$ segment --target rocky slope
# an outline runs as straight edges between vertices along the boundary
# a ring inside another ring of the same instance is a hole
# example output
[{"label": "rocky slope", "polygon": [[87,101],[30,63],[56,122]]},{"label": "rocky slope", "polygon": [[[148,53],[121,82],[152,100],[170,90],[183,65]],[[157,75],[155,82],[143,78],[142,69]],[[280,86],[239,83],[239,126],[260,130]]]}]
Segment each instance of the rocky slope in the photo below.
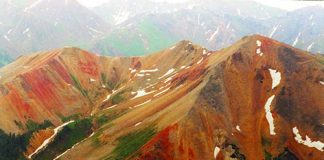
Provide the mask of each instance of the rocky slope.
[{"label": "rocky slope", "polygon": [[[58,133],[47,144],[31,157],[35,159],[232,159],[320,159],[323,155],[324,140],[323,133],[324,95],[319,93],[324,92],[324,70],[323,57],[314,55],[262,36],[255,35],[244,38],[228,48],[218,51],[210,51],[187,41],[183,41],[168,49],[143,57],[103,57],[75,48],[67,48],[21,57],[13,63],[1,69],[1,112],[4,117],[0,119],[1,129],[7,132],[25,133],[29,119],[39,123],[49,119],[56,128],[48,127]],[[42,144],[34,138],[47,139],[51,131],[41,130],[34,134],[27,147],[26,158]],[[67,117],[72,121],[67,122]],[[76,114],[78,118],[72,117]]]}]

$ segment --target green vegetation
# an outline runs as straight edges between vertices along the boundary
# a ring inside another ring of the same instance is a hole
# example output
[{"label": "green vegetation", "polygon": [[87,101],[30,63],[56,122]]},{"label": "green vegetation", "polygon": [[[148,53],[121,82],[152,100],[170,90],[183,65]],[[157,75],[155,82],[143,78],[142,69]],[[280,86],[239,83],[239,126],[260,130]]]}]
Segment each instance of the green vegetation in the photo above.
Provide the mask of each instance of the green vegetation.
[{"label": "green vegetation", "polygon": [[125,91],[122,91],[118,93],[111,96],[110,99],[111,100],[113,105],[121,103],[124,99],[122,95],[124,92]]},{"label": "green vegetation", "polygon": [[102,73],[101,74],[101,80],[102,84],[104,84],[109,91],[110,89],[110,91],[116,88],[117,87],[118,87],[117,83],[113,82],[108,79],[106,74]]},{"label": "green vegetation", "polygon": [[102,134],[103,130],[104,129],[101,129],[97,130],[95,134],[91,137],[93,147],[94,146],[95,147],[99,147],[101,143],[100,144],[99,136]]},{"label": "green vegetation", "polygon": [[108,116],[104,115],[101,115],[95,119],[96,125],[97,123],[100,127],[101,126],[109,121],[109,120]]},{"label": "green vegetation", "polygon": [[94,48],[98,49],[104,54],[112,54],[119,55],[121,54],[127,56],[135,56],[144,55],[148,53],[156,52],[166,48],[177,42],[177,38],[173,35],[167,32],[161,30],[159,24],[150,18],[146,18],[139,22],[131,31],[127,28],[122,28],[113,32],[104,39],[97,43]]},{"label": "green vegetation", "polygon": [[24,127],[22,123],[15,120],[14,121],[15,125],[19,127],[19,129],[23,130],[24,128]]},{"label": "green vegetation", "polygon": [[146,128],[141,130],[130,133],[121,137],[117,139],[118,143],[117,145],[112,152],[112,156],[108,157],[107,160],[123,160],[134,153],[150,140],[156,133],[156,129],[152,126],[150,126]]},{"label": "green vegetation", "polygon": [[74,75],[70,74],[71,78],[72,78],[73,84],[81,93],[82,95],[88,99],[91,104],[93,103],[92,100],[91,100],[87,90],[83,88],[80,82]]},{"label": "green vegetation", "polygon": [[234,158],[238,160],[245,160],[246,158],[244,154],[243,156],[242,152],[241,154],[239,148],[235,145],[234,144],[230,144],[230,145],[232,148],[233,149],[236,151],[229,157]]},{"label": "green vegetation", "polygon": [[261,142],[263,146],[267,146],[271,145],[271,141],[264,137],[261,137]]},{"label": "green vegetation", "polygon": [[53,142],[48,145],[46,149],[42,151],[34,157],[34,160],[50,160],[54,158],[59,154],[62,153],[77,143],[83,140],[89,136],[91,134],[92,130],[92,119],[88,118],[80,120],[77,120],[64,127],[57,135],[54,139]]},{"label": "green vegetation", "polygon": [[48,121],[45,121],[41,124],[36,124],[38,123],[31,121],[33,120],[28,120],[26,127],[28,131],[24,134],[20,135],[16,135],[11,133],[7,134],[4,131],[0,130],[0,160],[21,160],[25,159],[23,154],[26,150],[33,132],[47,128],[53,125],[52,124],[52,123]]},{"label": "green vegetation", "polygon": [[169,37],[173,37],[173,35],[171,35],[168,33],[166,33],[160,29],[158,24],[156,24],[150,19],[144,19],[139,25],[139,29],[140,31],[147,40],[149,45],[149,47],[147,51],[142,53],[149,53],[158,51],[166,48],[172,45],[178,41]]},{"label": "green vegetation", "polygon": [[82,94],[84,97],[88,97],[88,93],[87,90],[85,90],[82,86],[80,82],[74,75],[70,74],[71,78],[72,78],[73,84]]},{"label": "green vegetation", "polygon": [[272,156],[271,153],[270,153],[265,150],[264,152],[265,160],[272,160]]},{"label": "green vegetation", "polygon": [[265,150],[265,160],[298,160],[298,159],[291,151],[290,152],[288,148],[284,148],[286,149],[276,157],[273,158],[273,155]]},{"label": "green vegetation", "polygon": [[[98,130],[96,132],[92,137],[92,141],[95,147],[96,145],[96,147],[100,146],[100,142],[99,137],[104,129],[108,129],[114,125],[111,123],[109,123],[116,119],[121,116],[127,112],[127,109],[123,109],[121,110],[116,110],[112,111],[112,110],[109,111],[104,114],[100,115],[100,116],[95,118],[95,121],[98,126],[96,126],[97,128],[102,127]],[[105,126],[103,127],[101,126]]]},{"label": "green vegetation", "polygon": [[46,120],[41,124],[39,124],[31,120],[28,120],[26,124],[26,127],[29,132],[33,132],[43,129],[47,128],[51,126],[53,126],[53,125],[50,121]]},{"label": "green vegetation", "polygon": [[95,121],[97,125],[102,126],[105,124],[106,124],[121,116],[127,112],[127,109],[122,109],[124,110],[111,111],[111,110],[107,112],[106,113],[99,116],[95,118]]},{"label": "green vegetation", "polygon": [[317,55],[316,56],[317,61],[323,65],[324,65],[324,56],[319,54]]},{"label": "green vegetation", "polygon": [[73,120],[80,119],[80,115],[79,114],[75,114],[68,116],[63,116],[62,114],[58,114],[58,115],[60,118],[62,122],[67,122],[71,120]]}]

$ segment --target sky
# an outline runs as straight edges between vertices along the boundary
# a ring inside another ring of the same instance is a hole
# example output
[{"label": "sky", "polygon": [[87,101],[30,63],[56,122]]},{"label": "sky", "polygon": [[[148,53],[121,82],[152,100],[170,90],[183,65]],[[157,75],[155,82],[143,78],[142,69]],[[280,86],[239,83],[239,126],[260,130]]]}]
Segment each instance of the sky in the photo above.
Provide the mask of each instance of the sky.
[{"label": "sky", "polygon": [[293,10],[301,8],[308,6],[320,5],[320,6],[324,7],[324,1],[302,1],[284,0],[253,0],[269,6],[280,8],[286,10]]},{"label": "sky", "polygon": [[[308,6],[319,5],[323,6],[324,8],[324,1],[302,1],[284,0],[253,0],[263,4],[287,10],[293,10],[304,7]],[[79,2],[88,7],[92,7],[100,5],[110,0],[78,0]],[[163,1],[175,3],[187,1],[185,0],[153,0],[156,1]]]}]

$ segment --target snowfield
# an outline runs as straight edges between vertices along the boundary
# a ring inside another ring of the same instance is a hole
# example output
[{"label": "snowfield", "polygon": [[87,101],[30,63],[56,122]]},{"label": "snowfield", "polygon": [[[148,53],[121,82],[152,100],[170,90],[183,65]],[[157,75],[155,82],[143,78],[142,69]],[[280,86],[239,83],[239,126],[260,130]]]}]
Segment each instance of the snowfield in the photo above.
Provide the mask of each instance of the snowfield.
[{"label": "snowfield", "polygon": [[294,136],[295,134],[295,139],[298,143],[306,145],[306,146],[316,148],[318,150],[323,152],[324,150],[324,143],[323,143],[319,141],[312,141],[306,134],[306,140],[303,140],[302,136],[299,133],[299,131],[296,126],[295,128],[294,126],[293,130]]},{"label": "snowfield", "polygon": [[172,69],[170,69],[162,76],[157,79],[161,79],[173,73],[175,70],[173,67]]},{"label": "snowfield", "polygon": [[155,91],[147,92],[143,89],[141,89],[136,92],[136,96],[131,99],[135,99],[152,93]]},{"label": "snowfield", "polygon": [[266,118],[269,124],[270,134],[271,135],[276,135],[275,130],[274,132],[275,128],[274,123],[274,119],[271,112],[271,108],[270,107],[272,102],[275,97],[274,95],[270,97],[267,101],[264,107],[265,109],[266,114]]},{"label": "snowfield", "polygon": [[280,84],[281,78],[281,73],[279,71],[271,69],[269,69],[270,75],[271,73],[272,81],[272,89],[273,89]]},{"label": "snowfield", "polygon": [[214,150],[214,158],[216,158],[220,151],[220,148],[216,146]]}]

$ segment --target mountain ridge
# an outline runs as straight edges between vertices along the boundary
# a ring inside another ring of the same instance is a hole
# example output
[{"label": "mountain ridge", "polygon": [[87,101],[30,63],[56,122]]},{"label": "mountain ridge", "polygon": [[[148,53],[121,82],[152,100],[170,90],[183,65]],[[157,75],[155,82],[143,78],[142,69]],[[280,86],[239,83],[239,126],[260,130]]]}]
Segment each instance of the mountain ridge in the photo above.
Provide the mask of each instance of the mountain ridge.
[{"label": "mountain ridge", "polygon": [[[49,119],[54,125],[48,129],[53,130],[68,120],[78,121],[66,126],[57,136],[66,139],[73,130],[73,126],[83,124],[72,115],[77,114],[81,121],[90,119],[91,127],[78,132],[86,132],[81,139],[63,147],[60,139],[55,139],[32,157],[34,159],[54,158],[61,159],[156,159],[220,159],[233,158],[262,159],[268,156],[275,158],[289,156],[301,159],[319,159],[322,155],[321,147],[324,142],[322,121],[324,98],[320,93],[324,91],[324,75],[323,64],[317,56],[282,43],[259,35],[245,36],[230,47],[215,51],[210,51],[189,41],[182,41],[171,47],[151,55],[140,57],[112,57],[98,56],[77,48],[68,48],[51,51],[46,55],[23,57],[10,64],[10,68],[17,68],[21,61],[26,61],[36,66],[24,73],[6,72],[3,78],[13,76],[13,80],[0,81],[0,104],[7,107],[0,122],[2,128],[7,132],[23,133],[27,131],[26,127],[19,128],[17,124],[25,125],[29,119],[39,123]],[[34,137],[44,137],[38,139],[46,139],[51,132],[46,129],[34,133]],[[29,153],[34,152],[40,143],[34,140],[27,146]],[[309,137],[310,142],[299,137]],[[8,69],[0,68],[0,74]],[[18,108],[30,108],[23,111]]]}]

